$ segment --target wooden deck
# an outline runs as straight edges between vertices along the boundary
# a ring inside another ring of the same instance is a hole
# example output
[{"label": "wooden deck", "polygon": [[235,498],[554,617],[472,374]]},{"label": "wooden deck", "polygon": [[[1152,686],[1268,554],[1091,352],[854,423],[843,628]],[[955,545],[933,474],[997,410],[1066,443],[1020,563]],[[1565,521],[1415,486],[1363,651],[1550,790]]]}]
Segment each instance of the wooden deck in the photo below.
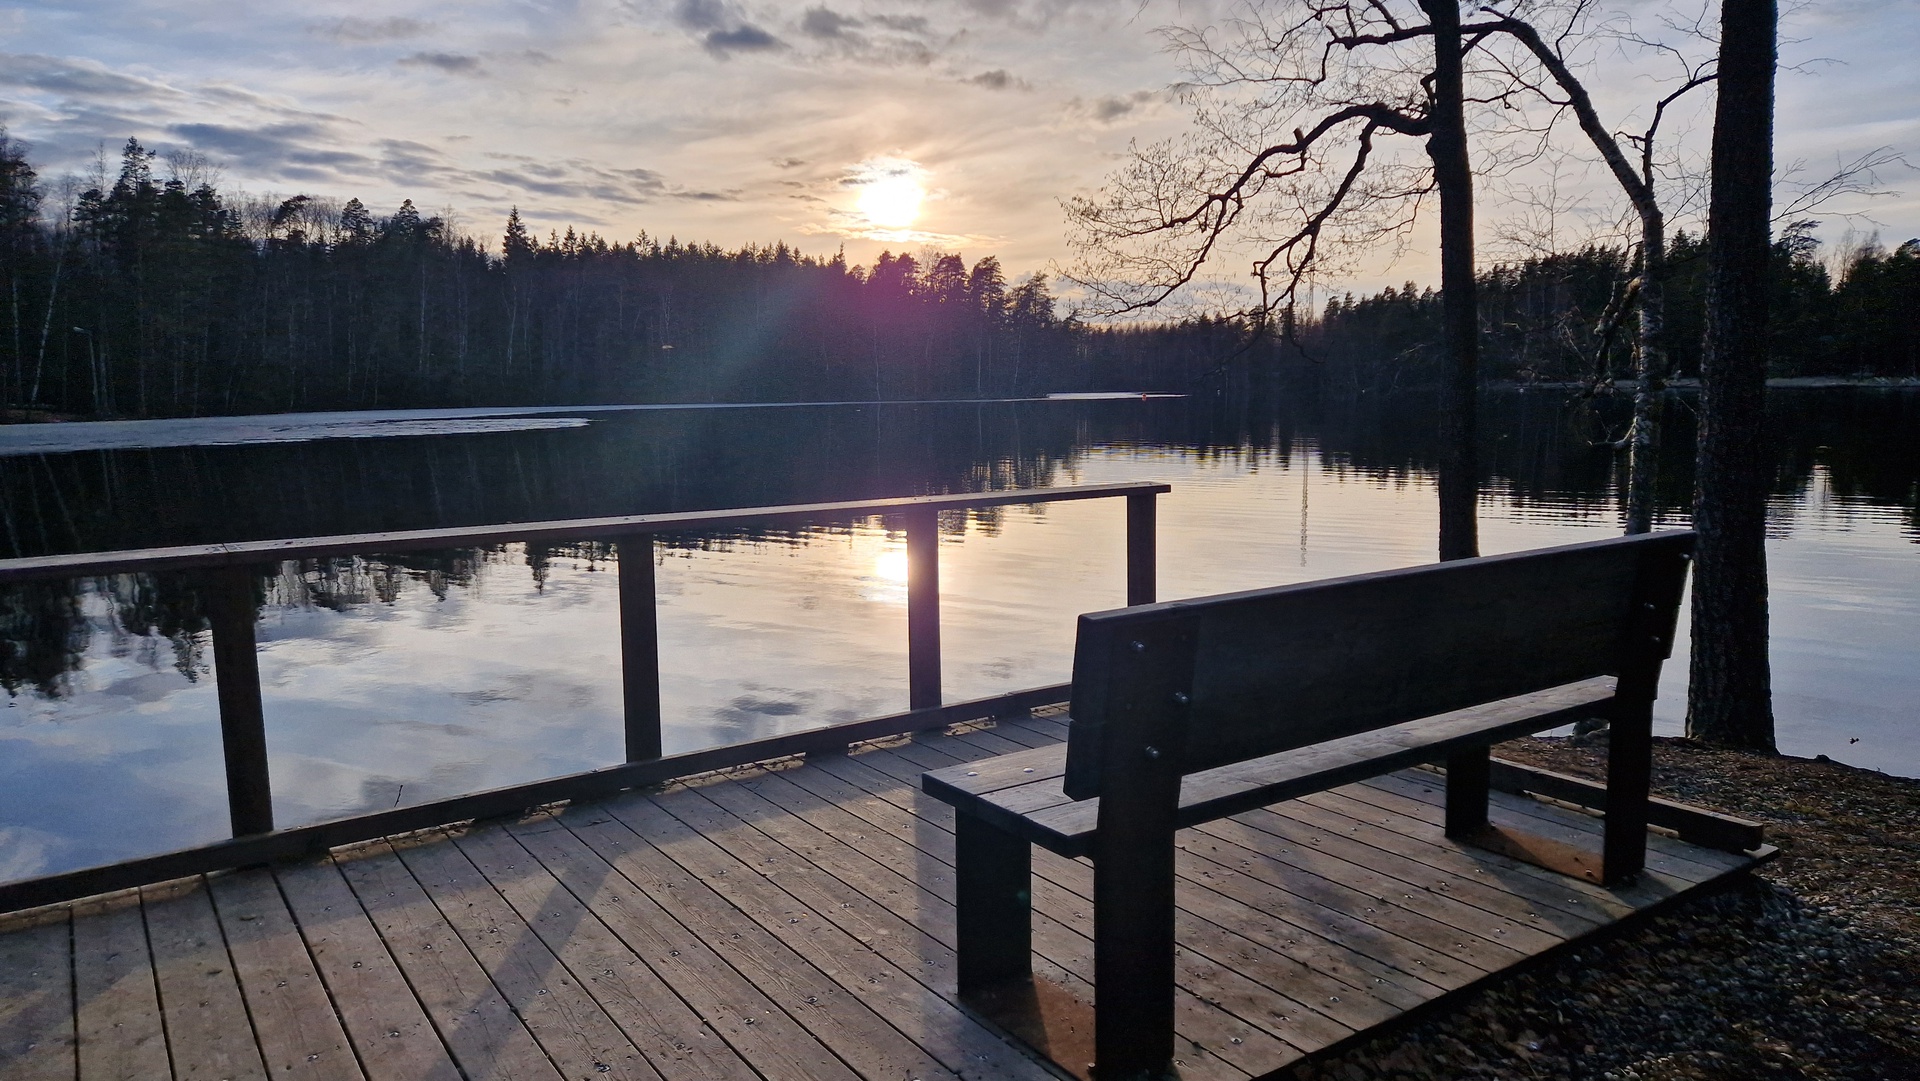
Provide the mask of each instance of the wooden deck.
[{"label": "wooden deck", "polygon": [[[951,810],[917,791],[921,770],[1063,738],[1061,721],[1041,718],[872,747],[524,818],[353,846],[318,862],[214,875],[0,919],[0,1079],[436,1079],[634,1078],[837,1079],[1048,1078],[1059,1073],[954,1005]],[[1235,1079],[1264,1075],[1329,1051],[1528,960],[1748,870],[1759,861],[1653,836],[1648,872],[1629,888],[1607,890],[1444,839],[1439,777],[1412,771],[1240,815],[1180,834],[1179,1072],[1184,1079]],[[1035,851],[1035,970],[1083,997],[1091,997],[1090,866]],[[1548,804],[1495,793],[1494,821],[1597,846],[1598,821]]]}]

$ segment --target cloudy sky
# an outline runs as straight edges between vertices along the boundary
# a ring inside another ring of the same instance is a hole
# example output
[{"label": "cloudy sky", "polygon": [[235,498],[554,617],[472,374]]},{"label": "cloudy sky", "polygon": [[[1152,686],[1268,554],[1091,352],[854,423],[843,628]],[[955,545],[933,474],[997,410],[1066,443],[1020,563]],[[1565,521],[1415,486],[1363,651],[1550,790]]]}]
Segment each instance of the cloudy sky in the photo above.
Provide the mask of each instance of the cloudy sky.
[{"label": "cloudy sky", "polygon": [[[156,149],[194,148],[219,165],[223,189],[359,197],[380,212],[408,197],[427,210],[452,209],[463,228],[492,238],[513,204],[540,230],[576,225],[623,239],[640,231],[733,244],[780,240],[865,263],[883,247],[997,253],[1016,274],[1068,260],[1058,199],[1094,188],[1133,139],[1154,140],[1181,130],[1187,113],[1165,90],[1182,75],[1154,32],[1164,24],[1217,19],[1216,4],[1167,0],[597,0],[235,4],[228,0],[64,0],[0,7],[0,121],[29,143],[44,174],[84,169],[102,145],[111,156],[129,135]],[[1880,145],[1920,160],[1919,6],[1911,0],[1829,0],[1792,15],[1781,94],[1781,159],[1807,159],[1809,176]],[[1908,195],[1838,205],[1876,218],[1829,222],[1829,240],[1850,225],[1895,242],[1920,233],[1920,175],[1895,166],[1882,179]],[[1641,69],[1601,56],[1613,103],[1647,97]],[[1424,239],[1395,266],[1370,265],[1365,279],[1429,278]]]}]

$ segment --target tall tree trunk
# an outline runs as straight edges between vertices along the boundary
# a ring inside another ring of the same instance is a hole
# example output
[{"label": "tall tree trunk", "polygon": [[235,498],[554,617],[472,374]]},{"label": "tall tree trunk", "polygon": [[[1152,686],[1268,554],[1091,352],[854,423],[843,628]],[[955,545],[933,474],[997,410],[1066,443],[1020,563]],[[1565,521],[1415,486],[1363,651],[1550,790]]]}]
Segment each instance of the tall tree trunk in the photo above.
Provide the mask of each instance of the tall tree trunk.
[{"label": "tall tree trunk", "polygon": [[1460,18],[1457,0],[1420,0],[1434,30],[1435,59],[1431,133],[1428,145],[1439,193],[1444,340],[1446,356],[1443,390],[1439,479],[1439,554],[1442,561],[1477,556],[1477,303],[1474,270],[1473,190],[1464,119]]},{"label": "tall tree trunk", "polygon": [[1668,373],[1668,356],[1665,344],[1665,289],[1667,273],[1663,215],[1657,206],[1642,209],[1642,233],[1639,302],[1639,328],[1636,356],[1637,387],[1629,439],[1629,476],[1625,533],[1632,534],[1651,532],[1656,504],[1657,466]]},{"label": "tall tree trunk", "polygon": [[1775,748],[1768,654],[1768,611],[1764,531],[1770,460],[1763,433],[1767,348],[1773,105],[1777,15],[1776,0],[1723,0],[1709,216],[1709,260],[1694,520],[1700,534],[1692,599],[1692,644],[1687,729],[1689,736],[1719,744],[1771,751]]}]

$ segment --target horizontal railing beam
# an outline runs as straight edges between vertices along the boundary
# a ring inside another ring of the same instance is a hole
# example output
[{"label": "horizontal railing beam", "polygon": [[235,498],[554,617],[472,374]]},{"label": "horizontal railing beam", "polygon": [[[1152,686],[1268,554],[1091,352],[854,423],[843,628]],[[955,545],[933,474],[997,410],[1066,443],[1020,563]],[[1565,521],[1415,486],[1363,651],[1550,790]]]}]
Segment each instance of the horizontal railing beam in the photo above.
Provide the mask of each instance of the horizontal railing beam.
[{"label": "horizontal railing beam", "polygon": [[1008,715],[1068,700],[1070,685],[1053,685],[970,701],[847,723],[530,782],[437,801],[234,839],[119,863],[0,884],[0,914],[203,873],[312,856],[333,847],[472,820],[515,814],[543,805],[598,798],[713,771],[972,721]]},{"label": "horizontal railing beam", "polygon": [[17,558],[0,560],[0,584],[32,580],[252,564],[282,560],[479,546],[516,542],[570,543],[617,540],[634,534],[709,530],[732,526],[793,524],[925,510],[955,510],[1059,502],[1172,491],[1169,484],[1151,482],[1122,483],[831,502],[706,511],[658,513],[473,527],[458,527]]}]

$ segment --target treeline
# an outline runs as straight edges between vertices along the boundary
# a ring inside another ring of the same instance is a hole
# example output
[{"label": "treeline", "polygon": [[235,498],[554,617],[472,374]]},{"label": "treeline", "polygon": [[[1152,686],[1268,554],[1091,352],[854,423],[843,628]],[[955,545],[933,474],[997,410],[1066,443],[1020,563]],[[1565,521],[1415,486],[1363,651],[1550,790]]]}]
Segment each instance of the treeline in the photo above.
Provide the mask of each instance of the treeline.
[{"label": "treeline", "polygon": [[[1920,378],[1920,240],[1909,240],[1890,252],[1872,243],[1850,250],[1831,264],[1824,262],[1810,222],[1788,227],[1773,248],[1770,376],[1895,377]],[[1484,377],[1525,381],[1582,381],[1630,376],[1632,322],[1620,296],[1633,271],[1626,250],[1591,246],[1584,250],[1494,266],[1477,279]],[[1296,368],[1347,390],[1382,390],[1438,383],[1441,310],[1439,292],[1410,284],[1369,296],[1333,298],[1318,319],[1297,329]],[[1706,240],[1681,230],[1671,242],[1666,339],[1676,375],[1698,374],[1705,308]]]},{"label": "treeline", "polygon": [[[100,417],[177,416],[336,409],[654,401],[883,400],[1018,396],[1081,390],[1210,390],[1277,382],[1348,394],[1431,387],[1439,381],[1440,294],[1411,284],[1364,297],[1341,296],[1284,333],[1256,334],[1240,319],[1205,318],[1157,326],[1093,327],[1060,317],[1044,274],[1011,283],[995,258],[883,253],[870,268],[802,255],[782,244],[728,249],[645,236],[617,244],[591,232],[535,237],[513,213],[496,248],[405,202],[392,216],[305,195],[269,201],[223,196],[190,156],[162,161],[130,139],[117,165],[51,199],[22,146],[0,131],[0,400],[14,411]],[[1794,226],[1775,245],[1773,375],[1920,376],[1920,242],[1853,251],[1830,272],[1807,226]],[[1603,334],[1632,268],[1624,250],[1596,247],[1493,267],[1480,277],[1483,371],[1487,379],[1578,381],[1629,371],[1631,333]],[[1681,375],[1697,371],[1704,302],[1705,241],[1681,232],[1672,242],[1668,322],[1672,356]]]},{"label": "treeline", "polygon": [[573,231],[538,239],[512,214],[498,251],[406,203],[392,216],[376,217],[356,198],[341,205],[303,195],[270,204],[229,199],[177,160],[170,176],[157,176],[155,155],[130,139],[114,176],[101,176],[55,210],[20,145],[0,138],[0,285],[7,299],[0,347],[0,397],[11,403],[93,416],[180,416],[320,409],[644,401],[952,398],[1071,390],[1083,376],[1072,330],[1058,315],[1044,274],[1011,283],[991,256],[968,265],[957,255],[882,254],[869,269],[801,255],[782,244],[733,250],[642,236],[624,244]]}]

